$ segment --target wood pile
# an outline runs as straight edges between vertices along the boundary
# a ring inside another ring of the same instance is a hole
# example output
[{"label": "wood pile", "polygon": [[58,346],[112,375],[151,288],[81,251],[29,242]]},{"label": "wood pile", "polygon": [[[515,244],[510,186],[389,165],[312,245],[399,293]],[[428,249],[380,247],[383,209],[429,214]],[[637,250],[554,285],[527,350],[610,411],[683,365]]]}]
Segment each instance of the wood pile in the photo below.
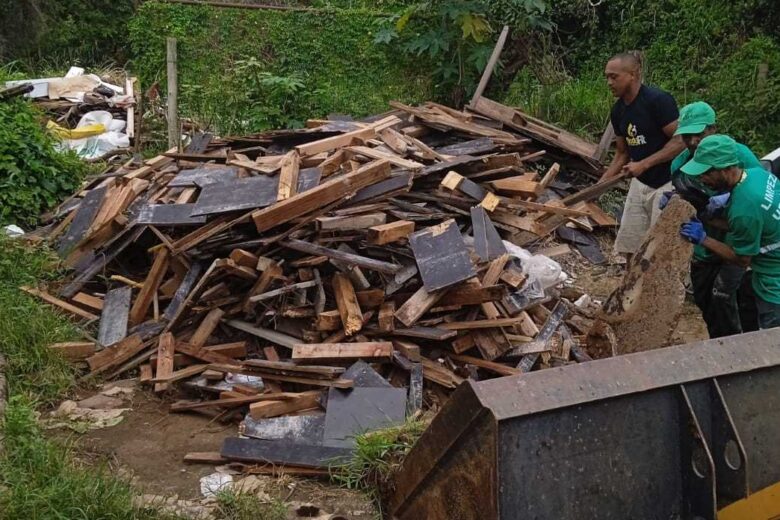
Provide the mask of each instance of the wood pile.
[{"label": "wood pile", "polygon": [[[394,103],[394,111],[361,121],[310,120],[306,129],[273,131],[247,137],[217,138],[202,133],[183,151],[172,150],[141,164],[129,162],[90,182],[49,216],[47,225],[32,234],[51,243],[73,271],[57,292],[32,287],[25,290],[98,327],[95,342],[56,345],[68,358],[85,360],[91,376],[116,377],[133,371],[157,393],[178,391],[190,397],[171,404],[171,411],[204,413],[229,419],[244,416],[243,433],[255,439],[227,439],[221,457],[307,473],[349,454],[357,432],[381,426],[440,402],[466,378],[483,379],[589,360],[584,338],[593,316],[587,306],[572,303],[579,296],[539,290],[501,239],[528,246],[569,225],[585,231],[615,222],[591,202],[615,183],[577,190],[557,177],[565,168],[595,173],[594,145],[483,97],[473,112],[461,112],[431,102],[417,108]],[[190,460],[218,460],[220,456],[196,454]],[[543,169],[540,165],[550,154],[558,161]]]}]

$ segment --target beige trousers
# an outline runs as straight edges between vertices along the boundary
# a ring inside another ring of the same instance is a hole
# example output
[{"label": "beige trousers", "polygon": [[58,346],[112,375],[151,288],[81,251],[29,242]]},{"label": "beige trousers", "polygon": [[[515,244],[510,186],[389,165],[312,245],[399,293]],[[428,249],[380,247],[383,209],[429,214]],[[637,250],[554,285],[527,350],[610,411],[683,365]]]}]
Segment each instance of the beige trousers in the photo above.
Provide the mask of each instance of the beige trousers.
[{"label": "beige trousers", "polygon": [[658,206],[661,197],[664,192],[671,190],[671,182],[659,188],[651,188],[635,178],[631,181],[614,247],[616,253],[625,254],[634,254],[641,245],[648,230],[653,226],[660,215],[661,211]]}]

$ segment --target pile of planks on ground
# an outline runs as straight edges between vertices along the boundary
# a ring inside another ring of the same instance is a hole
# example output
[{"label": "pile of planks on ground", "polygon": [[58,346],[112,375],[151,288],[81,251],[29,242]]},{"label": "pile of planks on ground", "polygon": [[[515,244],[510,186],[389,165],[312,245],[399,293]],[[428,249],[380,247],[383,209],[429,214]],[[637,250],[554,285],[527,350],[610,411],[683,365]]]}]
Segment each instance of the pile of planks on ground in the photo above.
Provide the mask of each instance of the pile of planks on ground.
[{"label": "pile of planks on ground", "polygon": [[355,433],[399,421],[425,407],[435,406],[466,378],[484,379],[588,360],[586,335],[592,316],[587,306],[531,280],[506,243],[534,247],[562,227],[588,230],[615,222],[592,202],[612,184],[575,189],[557,176],[565,169],[595,174],[594,145],[483,97],[471,111],[457,111],[431,102],[415,108],[394,102],[393,111],[363,120],[310,120],[306,129],[273,131],[247,137],[219,138],[199,133],[183,151],[173,150],[139,164],[129,162],[91,181],[46,218],[47,225],[30,234],[53,245],[73,272],[59,287],[24,289],[97,326],[95,342],[54,346],[73,359],[86,360],[89,377],[136,374],[156,392],[180,393],[170,410],[205,413],[229,419],[245,417],[243,434],[254,439],[227,439],[221,455],[228,459],[312,471],[352,450]]}]

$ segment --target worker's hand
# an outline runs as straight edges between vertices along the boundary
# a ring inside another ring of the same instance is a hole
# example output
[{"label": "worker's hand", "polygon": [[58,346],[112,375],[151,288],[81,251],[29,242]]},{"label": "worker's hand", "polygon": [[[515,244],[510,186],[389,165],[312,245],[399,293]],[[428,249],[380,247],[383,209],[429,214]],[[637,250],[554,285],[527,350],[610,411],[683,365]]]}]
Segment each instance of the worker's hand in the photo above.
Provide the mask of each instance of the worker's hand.
[{"label": "worker's hand", "polygon": [[707,236],[702,223],[697,217],[693,217],[690,221],[681,225],[680,230],[680,235],[685,239],[692,243],[700,245],[703,243]]},{"label": "worker's hand", "polygon": [[647,169],[643,161],[636,161],[638,162],[631,161],[622,168],[622,171],[627,173],[633,177],[637,177],[643,174]]},{"label": "worker's hand", "polygon": [[676,195],[676,191],[666,191],[660,196],[658,207],[662,210],[666,207],[672,197],[672,196]]},{"label": "worker's hand", "polygon": [[709,200],[705,208],[704,213],[706,218],[711,218],[717,215],[719,211],[723,209],[727,205],[730,198],[730,192],[726,192],[728,193],[713,196],[709,198]]}]

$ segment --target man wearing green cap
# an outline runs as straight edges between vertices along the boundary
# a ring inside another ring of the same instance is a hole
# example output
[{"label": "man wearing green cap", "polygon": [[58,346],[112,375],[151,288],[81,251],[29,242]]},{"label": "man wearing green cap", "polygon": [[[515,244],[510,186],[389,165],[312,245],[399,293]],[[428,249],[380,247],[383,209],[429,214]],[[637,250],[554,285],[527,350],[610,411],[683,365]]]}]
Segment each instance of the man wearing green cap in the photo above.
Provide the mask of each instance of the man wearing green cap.
[{"label": "man wearing green cap", "polygon": [[[738,294],[746,270],[739,265],[726,263],[701,245],[695,245],[691,265],[691,279],[694,299],[701,312],[711,338],[728,336],[755,329],[757,325],[752,301],[739,305]],[[681,108],[678,127],[674,135],[681,135],[686,147],[672,162],[672,183],[677,193],[696,207],[708,237],[722,241],[727,233],[710,222],[719,216],[720,208],[728,202],[729,194],[718,195],[701,183],[698,178],[686,175],[679,170],[695,152],[702,139],[717,133],[715,112],[709,104],[698,101]],[[761,164],[749,148],[737,143],[738,166],[744,169],[760,168]]]},{"label": "man wearing green cap", "polygon": [[681,168],[682,173],[699,178],[703,184],[720,194],[730,193],[730,197],[726,209],[729,229],[724,242],[708,236],[701,221],[695,218],[681,226],[680,234],[692,243],[701,245],[727,262],[752,269],[752,286],[755,294],[760,328],[764,329],[780,326],[780,188],[775,177],[762,168],[743,168],[739,166],[738,144],[728,136],[715,134],[707,137],[700,142],[692,159]]}]

